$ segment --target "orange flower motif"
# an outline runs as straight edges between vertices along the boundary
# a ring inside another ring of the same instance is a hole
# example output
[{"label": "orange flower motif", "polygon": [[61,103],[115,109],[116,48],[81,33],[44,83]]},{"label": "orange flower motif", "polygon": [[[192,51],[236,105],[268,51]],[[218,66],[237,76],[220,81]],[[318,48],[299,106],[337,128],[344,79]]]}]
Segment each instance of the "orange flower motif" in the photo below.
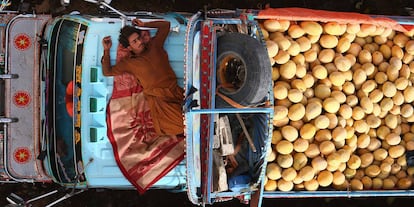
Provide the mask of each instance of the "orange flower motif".
[{"label": "orange flower motif", "polygon": [[14,39],[14,43],[15,47],[19,50],[25,50],[29,48],[31,44],[31,41],[29,36],[25,34],[21,34],[17,35]]},{"label": "orange flower motif", "polygon": [[17,148],[14,152],[14,160],[18,163],[23,164],[29,161],[29,160],[31,156],[29,149],[26,147],[19,147],[21,148]]},{"label": "orange flower motif", "polygon": [[13,99],[13,101],[16,106],[21,107],[25,107],[30,103],[31,99],[29,93],[25,91],[18,91],[14,94]]}]

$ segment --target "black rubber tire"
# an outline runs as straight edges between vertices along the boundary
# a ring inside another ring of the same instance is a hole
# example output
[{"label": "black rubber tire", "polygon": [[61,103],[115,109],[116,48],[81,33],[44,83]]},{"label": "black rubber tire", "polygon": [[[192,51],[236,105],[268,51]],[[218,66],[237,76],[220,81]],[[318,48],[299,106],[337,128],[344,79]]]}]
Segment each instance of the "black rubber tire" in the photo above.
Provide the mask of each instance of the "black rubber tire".
[{"label": "black rubber tire", "polygon": [[[245,34],[235,33],[227,33],[218,38],[217,47],[217,54],[216,69],[217,85],[219,87],[219,92],[239,104],[246,106],[256,105],[263,102],[264,98],[268,93],[271,82],[271,66],[267,51],[264,45],[262,44],[256,39]],[[225,63],[229,61],[233,57],[239,61],[233,65],[240,65],[243,69],[243,80],[241,84],[234,88],[227,88],[222,86],[228,85],[229,79],[223,76],[224,71],[230,69],[223,69]],[[218,96],[216,96],[216,108],[233,107]]]}]

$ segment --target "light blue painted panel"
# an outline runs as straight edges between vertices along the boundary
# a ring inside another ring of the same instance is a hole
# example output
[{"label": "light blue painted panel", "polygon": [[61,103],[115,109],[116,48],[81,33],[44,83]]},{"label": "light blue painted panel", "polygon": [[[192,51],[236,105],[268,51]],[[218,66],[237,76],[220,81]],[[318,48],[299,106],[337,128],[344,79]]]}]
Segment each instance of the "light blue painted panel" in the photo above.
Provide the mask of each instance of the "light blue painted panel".
[{"label": "light blue painted panel", "polygon": [[172,67],[177,77],[178,78],[182,78],[184,77],[184,73],[183,69],[184,67],[184,63],[181,61],[171,61],[170,64]]},{"label": "light blue painted panel", "polygon": [[164,47],[168,54],[170,62],[171,61],[183,61],[184,57],[184,47],[185,46],[174,43],[175,44],[165,44]]},{"label": "light blue painted panel", "polygon": [[[103,48],[101,42],[102,38],[108,35],[112,37],[113,44],[111,49],[112,65],[115,61],[118,35],[121,24],[120,20],[107,18],[91,20],[80,16],[71,16],[70,18],[88,25],[88,29],[84,41],[84,47],[82,65],[82,96],[81,100],[82,106],[82,127],[81,131],[82,143],[82,156],[85,164],[92,160],[85,169],[85,175],[87,179],[87,184],[89,188],[96,188],[100,187],[113,188],[133,188],[129,181],[124,178],[115,161],[112,150],[112,146],[106,134],[106,109],[107,103],[112,94],[113,82],[113,77],[103,77],[100,62],[103,52]],[[181,27],[178,32],[171,32],[165,47],[169,55],[173,69],[177,75],[179,86],[183,85],[184,48],[183,44],[185,35]],[[184,160],[183,162],[155,184],[153,188],[162,188],[173,189],[186,183],[185,168]],[[91,111],[90,104],[91,98],[96,99],[96,111]]]}]

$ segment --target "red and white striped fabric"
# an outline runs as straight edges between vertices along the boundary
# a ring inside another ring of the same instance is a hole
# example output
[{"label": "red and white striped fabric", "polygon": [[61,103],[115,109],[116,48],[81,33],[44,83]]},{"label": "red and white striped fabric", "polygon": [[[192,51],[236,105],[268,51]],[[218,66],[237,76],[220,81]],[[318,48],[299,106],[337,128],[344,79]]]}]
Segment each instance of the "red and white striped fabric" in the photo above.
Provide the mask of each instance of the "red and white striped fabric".
[{"label": "red and white striped fabric", "polygon": [[[183,160],[184,156],[184,137],[168,136],[158,136],[155,132],[149,108],[145,100],[142,87],[133,75],[126,73],[125,74],[114,77],[114,84],[112,96],[107,108],[107,119],[108,131],[107,133],[113,147],[115,159],[124,176],[136,187],[139,193],[143,193]],[[125,49],[118,48],[117,60],[129,54]]]}]

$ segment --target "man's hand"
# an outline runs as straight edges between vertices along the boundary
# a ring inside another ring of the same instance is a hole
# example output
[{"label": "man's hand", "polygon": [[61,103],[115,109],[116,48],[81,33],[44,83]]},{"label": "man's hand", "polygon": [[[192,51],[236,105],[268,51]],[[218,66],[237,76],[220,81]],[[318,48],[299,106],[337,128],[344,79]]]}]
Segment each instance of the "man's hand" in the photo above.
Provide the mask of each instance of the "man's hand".
[{"label": "man's hand", "polygon": [[104,46],[104,50],[110,50],[110,49],[112,45],[112,41],[110,36],[107,36],[103,38],[102,42],[103,48]]},{"label": "man's hand", "polygon": [[143,27],[144,26],[144,22],[140,21],[142,20],[137,19],[133,19],[132,22],[132,24],[138,26]]}]

